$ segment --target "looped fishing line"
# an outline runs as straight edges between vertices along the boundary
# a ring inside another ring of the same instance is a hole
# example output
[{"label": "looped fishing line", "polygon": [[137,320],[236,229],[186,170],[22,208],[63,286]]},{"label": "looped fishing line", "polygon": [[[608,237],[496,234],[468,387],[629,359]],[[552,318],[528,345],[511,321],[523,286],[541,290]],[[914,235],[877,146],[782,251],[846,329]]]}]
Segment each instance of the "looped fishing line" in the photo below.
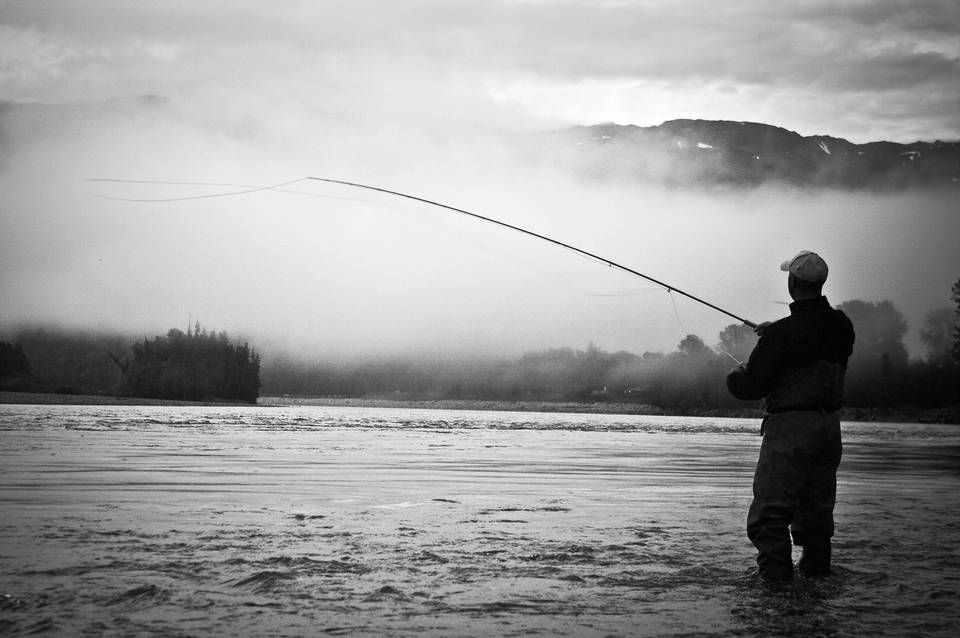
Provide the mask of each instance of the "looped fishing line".
[{"label": "looped fishing line", "polygon": [[[132,202],[171,202],[243,195],[259,192],[275,190],[300,182],[309,180],[333,184],[383,193],[435,206],[490,223],[543,240],[576,253],[582,256],[647,280],[664,288],[671,294],[675,291],[695,301],[733,318],[751,327],[756,328],[756,324],[733,313],[693,295],[626,266],[566,243],[527,229],[462,209],[413,195],[365,184],[321,177],[306,176],[269,186],[247,188],[237,191],[171,198],[143,199],[123,199]],[[105,182],[130,183],[138,180],[98,178],[86,180],[90,182]]]}]

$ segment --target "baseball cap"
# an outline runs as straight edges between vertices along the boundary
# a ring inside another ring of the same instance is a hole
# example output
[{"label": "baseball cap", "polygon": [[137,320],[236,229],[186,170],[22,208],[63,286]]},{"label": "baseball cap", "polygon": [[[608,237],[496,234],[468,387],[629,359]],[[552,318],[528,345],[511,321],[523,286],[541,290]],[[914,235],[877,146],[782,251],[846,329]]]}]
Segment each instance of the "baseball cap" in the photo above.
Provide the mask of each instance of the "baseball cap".
[{"label": "baseball cap", "polygon": [[826,281],[828,273],[828,268],[826,262],[816,253],[809,251],[801,251],[790,260],[782,262],[780,270],[789,272],[799,279],[811,283],[821,284]]}]

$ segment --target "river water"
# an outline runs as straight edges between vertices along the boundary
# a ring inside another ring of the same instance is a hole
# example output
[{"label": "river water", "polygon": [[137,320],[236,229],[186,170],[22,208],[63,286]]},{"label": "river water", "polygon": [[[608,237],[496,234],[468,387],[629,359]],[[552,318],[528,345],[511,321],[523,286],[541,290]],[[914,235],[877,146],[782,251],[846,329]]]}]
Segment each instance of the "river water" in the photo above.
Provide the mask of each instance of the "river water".
[{"label": "river water", "polygon": [[169,407],[0,405],[0,634],[98,635],[601,636],[954,636],[960,621],[960,427],[935,425],[843,423],[845,454],[840,473],[834,576],[773,590],[757,582],[744,522],[760,437],[754,420],[329,407]]}]

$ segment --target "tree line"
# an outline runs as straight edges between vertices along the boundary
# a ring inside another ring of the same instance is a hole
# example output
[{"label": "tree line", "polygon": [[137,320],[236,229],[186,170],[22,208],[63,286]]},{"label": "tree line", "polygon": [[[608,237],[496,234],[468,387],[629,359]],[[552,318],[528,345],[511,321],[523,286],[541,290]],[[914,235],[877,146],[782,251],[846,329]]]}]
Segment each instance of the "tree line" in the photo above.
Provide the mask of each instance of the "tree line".
[{"label": "tree line", "polygon": [[6,390],[71,394],[96,394],[195,401],[218,400],[256,402],[260,388],[260,355],[246,343],[233,343],[225,332],[208,332],[197,323],[191,331],[170,330],[166,335],[138,340],[122,335],[37,327],[22,329],[14,334],[12,342],[0,342],[0,389]]},{"label": "tree line", "polygon": [[[526,353],[516,359],[424,360],[413,357],[346,362],[310,362],[274,356],[263,370],[264,395],[429,399],[637,402],[681,412],[751,407],[760,405],[731,398],[724,383],[727,372],[739,361],[746,361],[758,337],[745,325],[733,324],[723,329],[712,346],[696,335],[686,335],[672,352],[607,352],[592,344],[585,349],[558,348]],[[928,312],[919,335],[926,351],[924,359],[910,360],[903,339],[908,328],[902,313],[890,302],[849,301],[837,306],[850,317],[857,334],[846,378],[846,404],[858,409],[890,409],[904,406],[928,409],[960,406],[960,280],[953,288],[956,310],[944,308]]]},{"label": "tree line", "polygon": [[128,396],[195,401],[222,399],[255,403],[259,395],[260,355],[253,351],[247,343],[233,344],[225,333],[207,333],[197,323],[193,332],[183,332],[173,328],[164,336],[136,343],[132,347],[132,360],[120,362],[115,356],[111,357],[122,372],[121,392]]},{"label": "tree line", "polygon": [[[592,344],[581,350],[567,347],[527,352],[516,358],[384,358],[335,362],[274,355],[265,360],[246,343],[234,344],[225,333],[209,333],[197,324],[192,331],[170,330],[166,336],[137,340],[121,336],[36,328],[22,329],[0,345],[0,389],[106,394],[192,400],[219,399],[255,402],[259,393],[276,396],[529,401],[593,401],[641,403],[680,413],[721,409],[756,408],[760,404],[737,401],[726,392],[725,376],[736,361],[746,361],[757,337],[747,326],[732,324],[723,329],[711,345],[697,335],[686,335],[671,352],[607,352]],[[892,302],[847,301],[837,306],[851,318],[857,335],[846,379],[846,404],[857,409],[892,409],[905,406],[932,409],[960,406],[960,279],[952,288],[954,308],[940,308],[928,313],[919,332],[926,356],[911,360],[903,341],[908,325]]]}]

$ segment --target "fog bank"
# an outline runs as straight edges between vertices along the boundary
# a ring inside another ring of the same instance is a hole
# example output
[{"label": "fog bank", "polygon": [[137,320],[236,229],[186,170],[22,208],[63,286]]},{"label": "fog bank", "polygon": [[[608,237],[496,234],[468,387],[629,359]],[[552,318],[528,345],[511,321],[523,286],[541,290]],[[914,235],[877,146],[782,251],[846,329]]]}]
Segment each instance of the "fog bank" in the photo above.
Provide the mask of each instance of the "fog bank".
[{"label": "fog bank", "polygon": [[[525,132],[445,123],[427,128],[413,120],[380,121],[367,126],[299,117],[296,137],[290,120],[259,118],[246,124],[171,100],[138,99],[69,107],[18,106],[2,114],[4,161],[0,177],[4,201],[0,239],[0,323],[39,322],[156,334],[198,319],[209,327],[253,338],[262,348],[345,357],[414,352],[436,355],[497,354],[592,342],[608,350],[672,350],[688,332],[713,343],[730,318],[652,284],[533,238],[418,202],[311,181],[244,195],[159,202],[120,201],[181,198],[237,191],[313,175],[366,183],[427,198],[529,229],[621,263],[756,322],[782,317],[788,299],[779,263],[801,249],[817,250],[832,266],[826,292],[831,301],[890,299],[908,317],[910,350],[920,353],[916,332],[929,309],[948,305],[950,285],[960,276],[959,225],[954,192],[892,194],[764,188],[742,191],[665,188],[650,183],[593,181],[544,162],[530,163],[518,149]],[[202,185],[88,182],[92,177],[222,184]]]}]

